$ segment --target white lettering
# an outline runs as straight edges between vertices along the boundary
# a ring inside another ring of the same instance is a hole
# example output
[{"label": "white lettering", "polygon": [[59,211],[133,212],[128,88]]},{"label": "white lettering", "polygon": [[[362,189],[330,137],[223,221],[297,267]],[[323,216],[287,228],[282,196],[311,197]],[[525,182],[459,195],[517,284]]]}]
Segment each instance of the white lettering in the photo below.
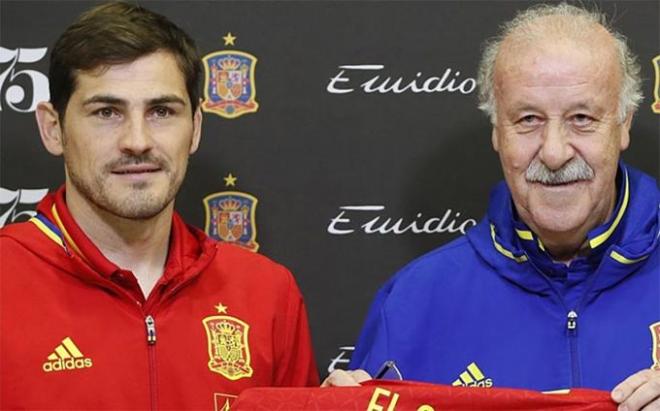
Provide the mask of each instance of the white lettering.
[{"label": "white lettering", "polygon": [[339,223],[347,223],[351,220],[342,218],[344,214],[344,211],[341,211],[339,215],[338,215],[332,219],[331,220],[330,224],[327,229],[330,234],[337,235],[341,235],[350,234],[354,232],[354,230],[350,229],[346,230],[342,230],[335,228],[336,224]]},{"label": "white lettering", "polygon": [[339,355],[331,360],[327,370],[329,374],[330,373],[337,369],[337,364],[349,364],[351,358],[345,358],[345,355],[349,352],[353,352],[355,348],[354,346],[342,346],[338,348],[341,350]]},{"label": "white lettering", "polygon": [[[39,201],[48,193],[48,189],[26,189],[10,190],[0,186],[0,207],[9,206],[4,212],[0,211],[0,227],[12,222],[26,220],[36,215],[34,208]],[[31,209],[19,211],[20,206],[28,206],[32,206]]]},{"label": "white lettering", "polygon": [[[349,223],[350,219],[343,218],[344,214],[344,211],[341,211],[336,217],[332,218],[329,225],[327,230],[330,234],[337,235],[343,235],[350,234],[355,231],[352,229],[341,230],[336,228],[336,223]],[[384,206],[342,206],[339,210],[366,211],[380,211],[384,209]]]},{"label": "white lettering", "polygon": [[344,73],[343,69],[334,77],[330,79],[330,82],[327,87],[327,92],[334,94],[342,94],[351,93],[354,89],[340,89],[334,86],[338,82],[349,82],[351,79],[342,77]]},{"label": "white lettering", "polygon": [[[50,98],[48,77],[42,73],[34,70],[16,70],[17,63],[35,63],[42,59],[47,53],[47,48],[26,48],[8,49],[0,46],[0,63],[9,63],[8,67],[0,73],[0,90],[5,90],[4,95],[4,99],[9,107],[16,111],[25,113],[34,111],[38,102],[43,101],[48,101]],[[32,85],[31,90],[32,97],[28,107],[24,108],[19,107],[26,99],[26,90],[22,84],[14,84],[20,76],[28,77]],[[6,89],[4,87],[6,80],[9,85]],[[2,111],[2,105],[0,100],[0,111]]]},{"label": "white lettering", "polygon": [[[395,77],[375,75],[361,82],[351,80],[351,71],[363,72],[384,70],[385,65],[366,64],[362,65],[339,65],[340,72],[331,78],[325,90],[332,94],[345,94],[354,92],[359,87],[367,94],[374,93],[387,94],[385,93],[401,94],[409,91],[413,93],[437,93],[444,92],[453,93],[457,92],[468,95],[476,89],[476,79],[468,77],[462,79],[460,71],[447,67],[441,77],[433,76],[425,78],[422,72],[417,72],[414,79],[406,80],[403,75]],[[346,83],[343,88],[338,87],[338,83]]]},{"label": "white lettering", "polygon": [[[478,223],[475,219],[462,217],[460,212],[447,209],[441,217],[424,217],[422,213],[417,213],[413,219],[407,219],[403,217],[395,218],[372,213],[385,211],[385,205],[349,205],[347,206],[340,206],[338,215],[330,219],[330,223],[327,228],[328,233],[334,235],[345,235],[360,231],[366,234],[378,234],[382,235],[389,234],[400,235],[410,232],[416,234],[460,233],[465,234],[467,230]],[[342,224],[340,229],[337,224]]]}]

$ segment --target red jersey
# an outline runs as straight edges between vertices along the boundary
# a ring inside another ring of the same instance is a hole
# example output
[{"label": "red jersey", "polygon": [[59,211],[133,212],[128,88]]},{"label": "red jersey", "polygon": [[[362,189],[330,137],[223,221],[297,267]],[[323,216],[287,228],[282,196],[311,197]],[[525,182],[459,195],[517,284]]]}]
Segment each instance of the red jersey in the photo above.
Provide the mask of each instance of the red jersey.
[{"label": "red jersey", "polygon": [[340,410],[345,411],[384,410],[391,411],[473,411],[477,410],[502,411],[540,411],[544,410],[561,411],[616,411],[617,406],[610,397],[609,392],[587,389],[574,389],[548,394],[530,390],[501,388],[455,387],[407,381],[372,380],[362,383],[362,387],[292,388],[258,388],[247,390],[242,393],[232,409],[236,411],[268,411],[272,410],[303,411],[311,410],[322,411]]},{"label": "red jersey", "polygon": [[177,213],[173,217],[168,256],[163,275],[146,300],[133,274],[111,263],[85,235],[72,218],[64,202],[64,189],[48,196],[38,205],[39,214],[29,222],[10,225],[0,230],[0,387],[0,408],[79,409],[185,409],[218,410],[230,404],[243,389],[261,386],[301,386],[318,385],[318,376],[311,346],[304,303],[292,275],[283,267],[262,256],[231,245],[214,242],[199,230],[186,226]]}]

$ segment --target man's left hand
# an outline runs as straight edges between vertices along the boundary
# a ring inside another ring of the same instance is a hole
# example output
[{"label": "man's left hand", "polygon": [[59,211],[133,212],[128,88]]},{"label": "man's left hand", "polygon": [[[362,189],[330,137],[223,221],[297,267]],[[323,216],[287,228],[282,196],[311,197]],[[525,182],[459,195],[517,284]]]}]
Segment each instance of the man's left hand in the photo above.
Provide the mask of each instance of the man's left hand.
[{"label": "man's left hand", "polygon": [[645,369],[634,374],[626,379],[614,388],[611,393],[612,399],[619,404],[618,411],[642,411],[660,410],[660,370],[655,369]]}]

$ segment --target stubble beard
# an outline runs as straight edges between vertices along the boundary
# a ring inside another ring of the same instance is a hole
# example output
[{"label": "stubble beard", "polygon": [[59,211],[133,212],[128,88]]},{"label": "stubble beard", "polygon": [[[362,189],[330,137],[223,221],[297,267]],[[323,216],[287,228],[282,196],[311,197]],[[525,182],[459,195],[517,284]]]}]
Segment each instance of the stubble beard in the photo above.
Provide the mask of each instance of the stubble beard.
[{"label": "stubble beard", "polygon": [[[71,166],[65,155],[65,162],[69,179],[71,183],[80,194],[84,198],[94,206],[117,217],[134,220],[145,220],[153,218],[162,212],[173,200],[183,180],[176,173],[166,172],[168,179],[167,191],[162,194],[155,192],[149,182],[136,182],[112,189],[108,180],[112,177],[107,169],[103,168],[91,178],[85,178],[78,173],[75,166]],[[112,193],[119,190],[123,192]]]}]

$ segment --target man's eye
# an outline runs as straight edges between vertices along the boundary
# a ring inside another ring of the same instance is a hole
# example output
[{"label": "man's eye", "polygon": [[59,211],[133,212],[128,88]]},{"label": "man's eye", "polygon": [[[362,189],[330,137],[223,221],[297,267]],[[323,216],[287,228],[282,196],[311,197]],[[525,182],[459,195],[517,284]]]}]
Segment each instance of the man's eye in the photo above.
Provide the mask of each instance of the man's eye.
[{"label": "man's eye", "polygon": [[535,115],[529,115],[524,116],[517,122],[519,123],[526,126],[537,125],[540,121],[539,117]]},{"label": "man's eye", "polygon": [[108,119],[113,118],[117,113],[112,108],[108,107],[104,107],[99,109],[94,112],[95,115],[101,118]]},{"label": "man's eye", "polygon": [[572,116],[571,120],[575,125],[579,127],[583,127],[591,125],[593,122],[593,118],[585,114],[580,113]]},{"label": "man's eye", "polygon": [[155,117],[160,118],[164,118],[168,117],[173,114],[173,110],[165,106],[157,106],[152,109],[152,112]]}]

